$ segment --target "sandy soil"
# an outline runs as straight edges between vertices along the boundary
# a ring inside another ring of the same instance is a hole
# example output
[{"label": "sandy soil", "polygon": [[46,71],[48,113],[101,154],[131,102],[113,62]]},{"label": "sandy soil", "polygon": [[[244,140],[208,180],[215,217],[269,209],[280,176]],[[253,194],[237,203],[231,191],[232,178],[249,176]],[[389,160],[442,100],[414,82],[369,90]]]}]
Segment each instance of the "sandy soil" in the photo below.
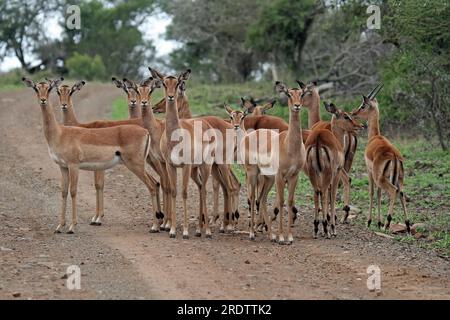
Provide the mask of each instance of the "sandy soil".
[{"label": "sandy soil", "polygon": [[[92,172],[81,172],[78,192],[79,222],[75,235],[52,233],[57,224],[60,202],[59,169],[49,158],[46,143],[43,135],[40,111],[32,91],[24,89],[0,95],[1,142],[0,147],[0,299],[72,299],[76,298],[109,299],[297,299],[421,299],[450,298],[449,262],[432,252],[373,234],[357,225],[338,225],[338,237],[333,239],[312,239],[312,213],[310,199],[296,199],[302,215],[295,227],[295,243],[289,247],[274,244],[261,234],[252,242],[245,233],[219,234],[215,227],[212,240],[192,237],[182,241],[179,231],[177,239],[169,239],[168,233],[149,234],[151,218],[146,188],[125,167],[119,166],[107,172],[105,191],[105,218],[103,226],[90,226],[88,222],[95,211],[95,192]],[[74,99],[80,121],[89,121],[108,117],[110,103],[121,93],[110,85],[88,85]],[[68,265],[78,265],[81,269],[81,290],[66,289],[65,273]],[[369,275],[365,272],[370,264],[381,268],[381,292],[370,292],[365,284]],[[190,190],[191,232],[193,236],[198,203],[196,188],[192,185]],[[246,214],[242,214],[239,230],[247,230]],[[241,212],[245,212],[245,197],[241,196]],[[178,204],[181,215],[181,200]]]}]

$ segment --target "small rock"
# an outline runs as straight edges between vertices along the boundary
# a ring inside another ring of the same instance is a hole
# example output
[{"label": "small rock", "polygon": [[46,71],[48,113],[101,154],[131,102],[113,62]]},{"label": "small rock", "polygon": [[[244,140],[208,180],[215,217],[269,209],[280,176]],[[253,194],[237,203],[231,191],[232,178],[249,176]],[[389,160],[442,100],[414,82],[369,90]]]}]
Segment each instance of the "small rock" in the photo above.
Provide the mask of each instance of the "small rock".
[{"label": "small rock", "polygon": [[68,275],[67,274],[63,274],[65,275],[61,276],[61,279],[68,279]]},{"label": "small rock", "polygon": [[250,261],[249,260],[245,260],[244,264],[245,263],[246,264],[250,264]]},{"label": "small rock", "polygon": [[21,296],[21,293],[19,292],[15,292],[11,295],[16,298],[17,298]]},{"label": "small rock", "polygon": [[8,248],[4,247],[0,247],[0,251],[13,251],[13,249]]}]

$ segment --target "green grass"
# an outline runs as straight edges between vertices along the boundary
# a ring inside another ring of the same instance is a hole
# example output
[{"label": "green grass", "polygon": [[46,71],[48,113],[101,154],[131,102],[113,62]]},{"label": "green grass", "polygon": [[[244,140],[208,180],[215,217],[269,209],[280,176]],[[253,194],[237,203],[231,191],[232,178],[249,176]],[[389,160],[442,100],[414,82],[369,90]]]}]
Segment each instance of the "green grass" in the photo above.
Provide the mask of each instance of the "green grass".
[{"label": "green grass", "polygon": [[[412,200],[406,204],[410,218],[413,223],[426,223],[426,230],[421,230],[427,238],[417,240],[411,236],[400,236],[396,237],[399,241],[411,243],[438,251],[445,256],[450,257],[450,241],[449,237],[450,221],[450,152],[443,152],[435,141],[425,141],[422,137],[415,140],[407,139],[392,139],[393,143],[400,149],[405,159],[405,193]],[[222,103],[227,102],[237,109],[241,96],[252,96],[256,98],[264,98],[271,99],[274,95],[272,83],[246,83],[237,85],[194,85],[187,91],[192,113],[196,116],[210,114],[226,117]],[[356,219],[356,223],[365,228],[367,214],[369,205],[368,182],[364,159],[364,150],[367,140],[366,131],[360,136],[358,148],[351,173],[352,180],[351,203],[361,209],[362,213]],[[301,173],[296,191],[296,203],[313,208],[313,193],[308,178]],[[114,119],[126,119],[128,112],[125,97],[116,100],[113,104],[112,115]],[[268,113],[288,119],[288,109],[278,104]],[[399,201],[396,203],[393,222],[403,222],[403,215]],[[245,185],[245,174],[241,166],[233,165],[234,171],[241,183]],[[385,219],[388,207],[388,197],[383,194],[382,213]],[[152,98],[154,104],[162,98],[162,90],[157,90]],[[302,126],[307,127],[307,114],[305,109],[302,113]],[[270,197],[275,197],[275,192],[272,188]],[[373,218],[376,222],[376,208],[373,212]],[[324,119],[329,118],[322,109]],[[344,203],[338,203],[338,208],[342,207]],[[351,105],[347,105],[345,109],[350,109]]]}]

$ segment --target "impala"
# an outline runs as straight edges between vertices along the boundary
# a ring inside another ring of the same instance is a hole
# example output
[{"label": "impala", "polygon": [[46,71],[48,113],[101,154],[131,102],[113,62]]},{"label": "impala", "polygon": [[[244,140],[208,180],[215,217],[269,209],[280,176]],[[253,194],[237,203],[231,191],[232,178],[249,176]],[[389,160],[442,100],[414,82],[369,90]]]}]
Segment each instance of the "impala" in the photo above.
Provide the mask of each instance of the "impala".
[{"label": "impala", "polygon": [[405,195],[403,189],[404,172],[403,157],[397,148],[385,137],[380,133],[379,122],[379,110],[378,103],[375,97],[381,89],[383,85],[379,84],[367,97],[363,95],[363,101],[361,105],[351,113],[352,115],[368,122],[368,143],[365,150],[365,160],[369,178],[369,188],[370,202],[367,226],[370,227],[372,215],[374,187],[377,186],[378,224],[379,229],[383,225],[381,221],[381,192],[383,190],[389,193],[390,201],[386,223],[384,225],[386,229],[389,229],[390,224],[396,199],[399,197],[403,209],[406,228],[408,233],[410,233],[410,223],[407,213]]},{"label": "impala", "polygon": [[[215,161],[212,168],[213,176],[213,209],[214,215],[211,221],[216,222],[219,217],[218,211],[219,201],[219,188],[222,189],[224,196],[224,209],[222,222],[218,231],[222,233],[226,230],[231,231],[237,223],[240,214],[238,209],[239,205],[239,196],[240,184],[232,170],[230,164],[226,163],[217,164]],[[192,115],[186,93],[186,86],[184,80],[179,83],[177,102],[178,115],[180,119],[191,119]],[[232,125],[224,120],[215,116],[204,116],[198,118],[206,121],[215,129],[220,131],[222,138],[226,137],[227,131],[232,129]],[[153,112],[166,113],[166,98],[162,98],[153,108]],[[234,147],[224,143],[222,153],[222,159],[226,158],[227,150]]]},{"label": "impala", "polygon": [[[321,120],[320,111],[320,98],[316,82],[311,82],[306,85],[302,83],[303,95],[302,93],[303,106],[307,108],[308,112],[308,121],[310,129],[314,129],[318,128],[331,130],[331,122]],[[333,132],[338,136],[336,136],[339,142],[340,141],[344,149],[344,168],[348,176],[350,172],[357,146],[357,135],[355,130],[348,131],[342,130]],[[341,180],[344,186],[344,205],[343,209],[345,213],[341,220],[341,223],[346,223],[350,209],[349,203],[350,195],[350,185],[351,179],[347,176],[346,178],[342,178]],[[310,130],[305,130],[303,135],[305,143],[310,131]]]},{"label": "impala", "polygon": [[[63,124],[66,126],[73,126],[87,128],[104,128],[113,127],[121,125],[137,125],[142,126],[142,119],[138,118],[123,120],[99,120],[87,123],[80,123],[77,118],[74,110],[72,98],[74,93],[82,89],[85,84],[85,81],[79,81],[71,87],[63,84],[56,88],[62,113]],[[104,170],[96,170],[94,173],[94,182],[96,190],[96,200],[97,204],[96,215],[91,220],[91,225],[101,225],[104,214],[103,201],[104,179]],[[152,199],[153,208],[155,211],[155,216],[158,221],[163,215],[161,208],[159,194],[159,184],[150,174],[146,173],[151,182],[156,190],[156,199]],[[132,96],[140,99],[134,88],[126,88],[130,92],[132,91],[136,93]],[[132,107],[137,108],[138,106]]]},{"label": "impala", "polygon": [[[172,221],[170,232],[170,238],[176,238],[176,207],[177,185],[177,168],[182,168],[182,193],[184,214],[183,229],[183,238],[189,238],[187,206],[187,195],[189,178],[191,177],[199,188],[200,197],[198,227],[196,231],[196,236],[201,236],[201,232],[204,226],[206,238],[211,238],[206,202],[206,185],[211,171],[213,159],[212,153],[215,148],[215,136],[213,128],[209,125],[207,121],[200,119],[179,119],[177,104],[180,83],[187,80],[191,72],[189,69],[177,76],[167,76],[163,75],[154,69],[150,68],[149,69],[153,77],[161,82],[164,88],[166,103],[166,118],[165,127],[160,142],[160,147],[162,155],[165,161],[170,188],[170,195],[169,208]],[[189,144],[190,148],[181,150],[177,150],[178,142],[173,140],[176,135],[184,142]],[[196,156],[198,156],[195,146],[199,146],[203,152],[200,163],[196,163]],[[201,136],[194,134],[194,129],[195,121],[200,126]],[[210,135],[209,139],[203,139],[203,136],[207,130]],[[210,155],[209,160],[203,157],[204,154]],[[189,156],[186,162],[186,152]]]},{"label": "impala", "polygon": [[61,80],[34,83],[31,79],[22,78],[23,83],[35,91],[42,113],[44,134],[47,141],[50,157],[60,167],[62,178],[62,204],[59,224],[55,231],[59,233],[65,225],[65,214],[69,184],[72,203],[72,222],[67,233],[73,233],[77,222],[77,206],[76,201],[79,169],[94,171],[110,169],[121,162],[142,181],[148,189],[153,200],[156,196],[154,186],[145,171],[145,160],[149,151],[150,138],[147,130],[135,125],[128,125],[97,129],[92,129],[61,125],[56,120],[49,98],[50,92],[60,84]]},{"label": "impala", "polygon": [[[347,191],[349,187],[349,183],[347,174],[344,168],[344,154],[343,141],[337,138],[342,136],[342,132],[353,132],[363,127],[357,122],[347,113],[336,108],[334,104],[324,103],[325,109],[333,115],[330,123],[331,129],[316,128],[312,130],[306,142],[307,154],[306,171],[313,187],[315,212],[314,223],[314,237],[317,237],[319,222],[319,212],[322,211],[323,218],[322,221],[324,233],[328,239],[331,235],[336,236],[336,227],[335,202],[338,184],[341,177],[344,182]],[[328,221],[330,222],[331,234],[328,229]]]}]

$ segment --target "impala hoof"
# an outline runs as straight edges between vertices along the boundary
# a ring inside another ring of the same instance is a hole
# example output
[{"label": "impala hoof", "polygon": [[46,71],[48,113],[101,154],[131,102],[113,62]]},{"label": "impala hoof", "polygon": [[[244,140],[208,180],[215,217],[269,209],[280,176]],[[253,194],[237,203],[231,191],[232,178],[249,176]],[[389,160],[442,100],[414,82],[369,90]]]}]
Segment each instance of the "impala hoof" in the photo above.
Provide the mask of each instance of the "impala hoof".
[{"label": "impala hoof", "polygon": [[183,239],[188,240],[189,238],[189,236],[187,235],[183,235]]},{"label": "impala hoof", "polygon": [[201,232],[196,232],[195,235],[197,237],[201,237]]},{"label": "impala hoof", "polygon": [[74,231],[73,230],[69,230],[68,232],[67,230],[67,234],[74,234]]},{"label": "impala hoof", "polygon": [[155,229],[150,229],[149,233],[159,233],[160,231],[161,230]]},{"label": "impala hoof", "polygon": [[207,239],[212,239],[212,235],[210,234],[206,234],[205,237]]},{"label": "impala hoof", "polygon": [[172,239],[175,239],[176,237],[176,235],[175,234],[171,234],[168,236]]},{"label": "impala hoof", "polygon": [[219,233],[223,233],[221,234],[225,233],[225,230],[224,229],[220,229],[219,232]]}]

